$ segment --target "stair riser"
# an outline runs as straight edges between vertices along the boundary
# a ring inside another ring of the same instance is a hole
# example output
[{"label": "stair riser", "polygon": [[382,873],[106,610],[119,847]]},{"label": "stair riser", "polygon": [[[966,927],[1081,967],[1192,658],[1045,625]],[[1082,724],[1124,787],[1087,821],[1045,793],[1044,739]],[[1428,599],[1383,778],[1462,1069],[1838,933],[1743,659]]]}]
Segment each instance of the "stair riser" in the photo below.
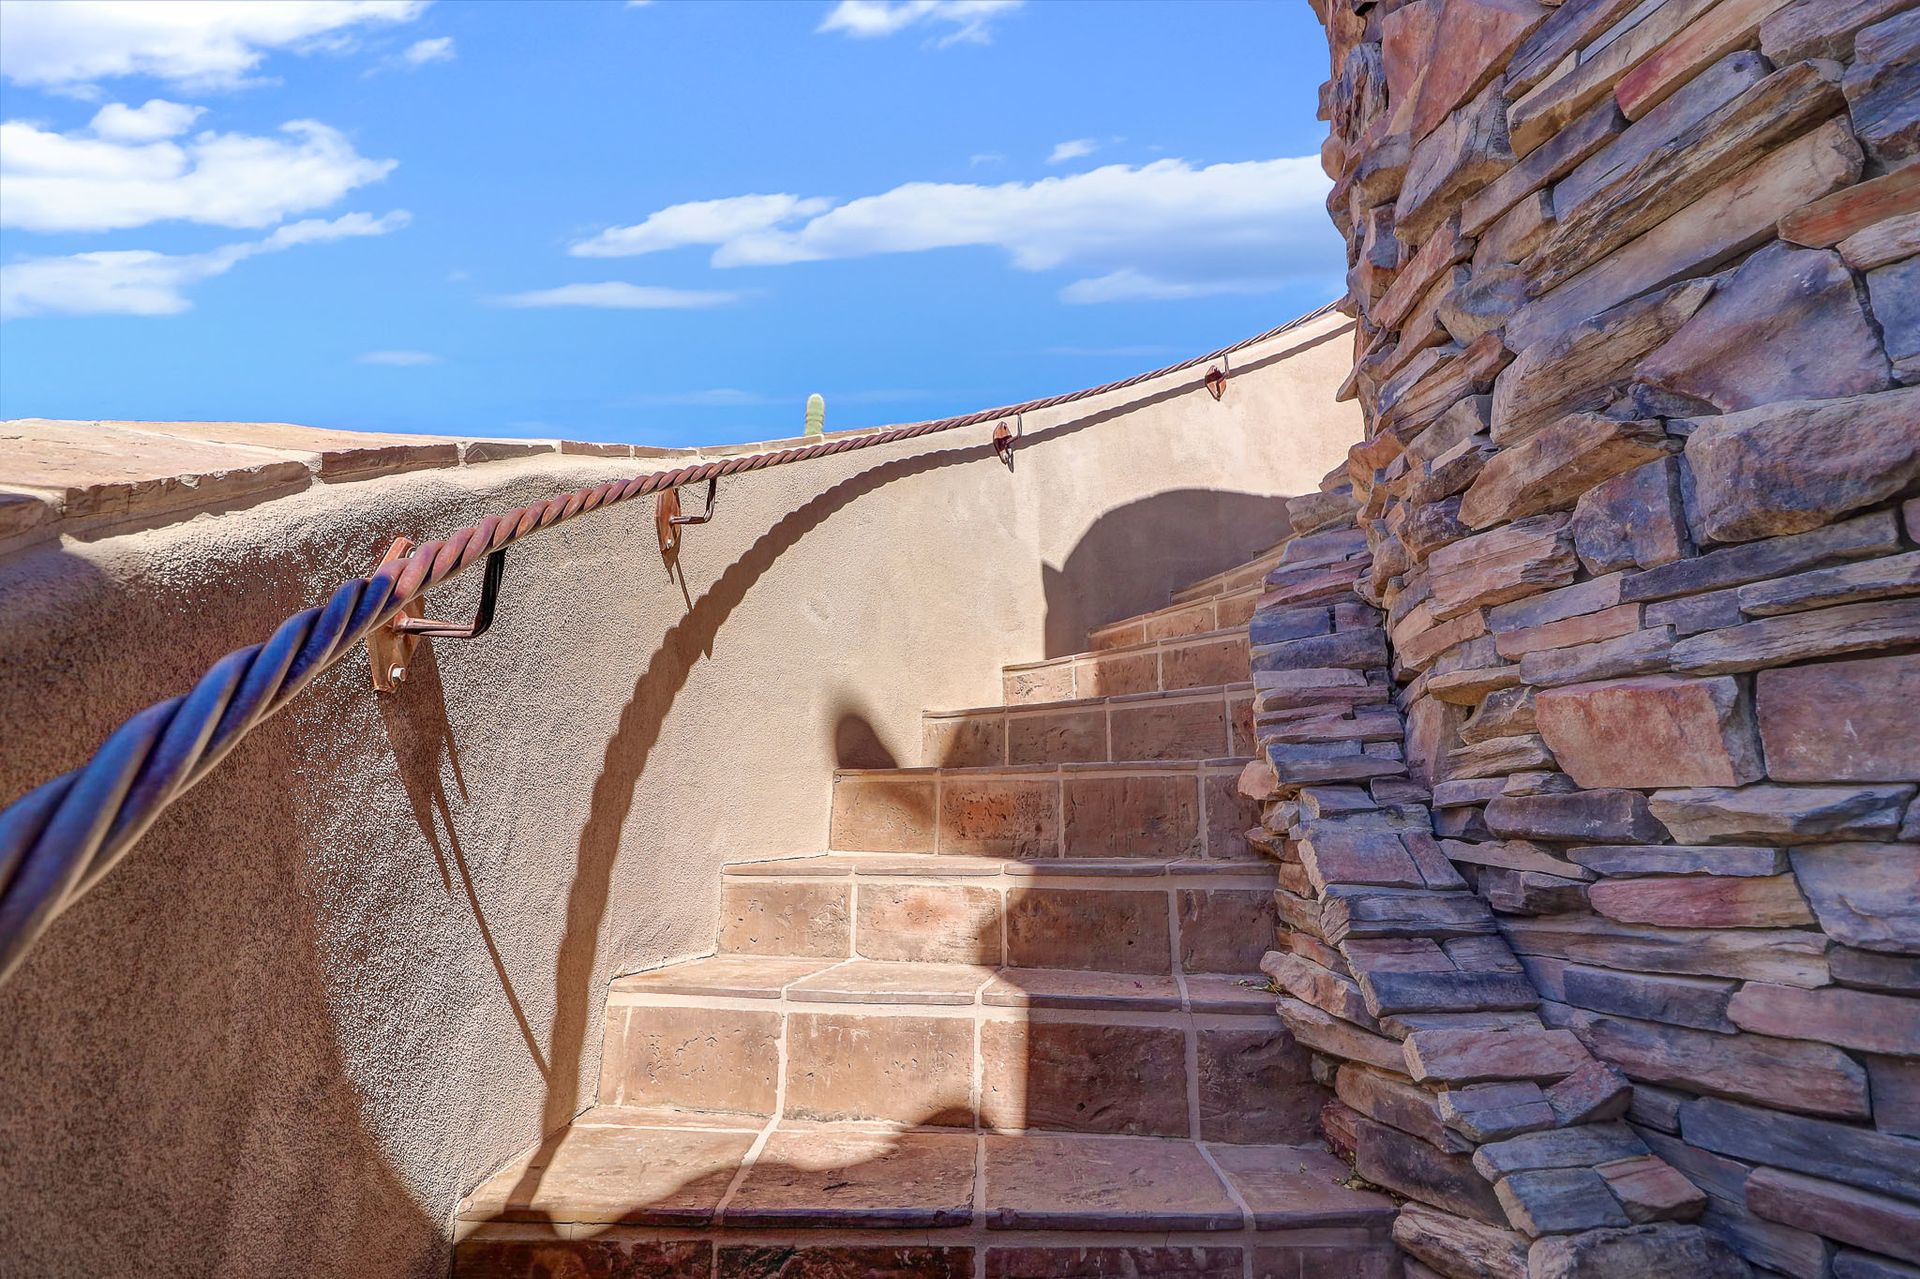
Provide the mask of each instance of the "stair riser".
[{"label": "stair riser", "polygon": [[1181,761],[1253,754],[1252,691],[1245,690],[1194,698],[1152,698],[1136,702],[1106,703],[1026,711],[995,708],[923,717],[922,764],[939,768],[1120,761]]},{"label": "stair riser", "polygon": [[834,784],[830,846],[835,851],[968,854],[1012,858],[1200,858],[1241,861],[1248,857],[1243,833],[1258,821],[1255,807],[1236,792],[1239,764],[1225,763],[1211,767],[1132,772],[1071,771],[1051,774],[963,775],[905,772],[840,774]]},{"label": "stair riser", "polygon": [[1256,602],[1262,592],[1258,587],[1204,598],[1102,626],[1089,632],[1089,644],[1097,650],[1168,639],[1245,624],[1251,616]]},{"label": "stair riser", "polygon": [[883,1122],[928,1126],[1195,1138],[1236,1143],[1313,1141],[1324,1092],[1312,1082],[1307,1054],[1270,1015],[1080,1013],[983,1007],[897,1009],[881,1005],[812,1005],[791,999],[728,1002],[658,995],[637,1003],[610,1004],[600,1091],[602,1105],[659,1106],[816,1122]]},{"label": "stair riser", "polygon": [[1255,561],[1173,592],[1170,596],[1170,604],[1178,605],[1262,586],[1267,573],[1279,564],[1282,552],[1276,551]]},{"label": "stair riser", "polygon": [[1011,705],[1200,688],[1245,681],[1249,670],[1247,641],[1244,631],[1231,634],[1163,642],[1142,648],[1072,655],[1045,662],[1007,668],[1003,673],[1003,701]]},{"label": "stair riser", "polygon": [[723,953],[991,965],[1147,974],[1256,972],[1276,918],[1271,885],[1254,880],[1229,886],[1212,883],[1168,886],[1032,887],[986,883],[905,882],[888,877],[830,880],[757,880],[730,876],[723,887],[720,949]]}]

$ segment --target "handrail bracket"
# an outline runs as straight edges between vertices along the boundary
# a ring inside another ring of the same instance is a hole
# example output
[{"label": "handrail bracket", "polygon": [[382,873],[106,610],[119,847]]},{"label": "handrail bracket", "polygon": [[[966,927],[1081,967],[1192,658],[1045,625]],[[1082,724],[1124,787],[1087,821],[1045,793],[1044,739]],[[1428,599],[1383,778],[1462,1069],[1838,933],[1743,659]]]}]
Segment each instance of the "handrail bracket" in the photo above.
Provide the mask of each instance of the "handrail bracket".
[{"label": "handrail bracket", "polygon": [[[428,638],[468,639],[481,637],[488,632],[494,619],[506,560],[506,547],[488,553],[483,574],[481,596],[472,622],[464,624],[425,618],[421,595],[405,602],[394,616],[368,634],[367,639],[373,682],[376,691],[392,693],[404,682],[421,640]],[[381,561],[382,566],[411,554],[415,544],[402,536],[394,541]]]}]

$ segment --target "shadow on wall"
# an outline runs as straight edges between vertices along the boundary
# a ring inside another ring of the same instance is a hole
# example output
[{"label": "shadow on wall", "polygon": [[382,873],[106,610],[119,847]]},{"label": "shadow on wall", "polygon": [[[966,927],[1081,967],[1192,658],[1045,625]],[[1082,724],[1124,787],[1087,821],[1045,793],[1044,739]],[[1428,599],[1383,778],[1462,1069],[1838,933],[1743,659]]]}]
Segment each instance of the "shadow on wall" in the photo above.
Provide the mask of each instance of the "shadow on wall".
[{"label": "shadow on wall", "polygon": [[1200,579],[1229,565],[1251,560],[1276,542],[1286,533],[1285,498],[1208,490],[1173,490],[1129,503],[1105,514],[1088,529],[1060,567],[1042,566],[1046,612],[1043,657],[1056,657],[1086,649],[1087,631],[1106,622],[1167,605],[1167,589]]}]

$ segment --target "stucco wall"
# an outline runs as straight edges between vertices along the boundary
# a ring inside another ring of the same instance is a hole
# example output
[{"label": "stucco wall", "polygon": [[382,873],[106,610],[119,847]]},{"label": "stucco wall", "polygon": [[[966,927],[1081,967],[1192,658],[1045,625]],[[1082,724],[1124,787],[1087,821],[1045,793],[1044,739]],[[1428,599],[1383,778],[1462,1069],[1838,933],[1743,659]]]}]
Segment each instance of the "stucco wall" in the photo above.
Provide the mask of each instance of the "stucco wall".
[{"label": "stucco wall", "polygon": [[[0,996],[0,1270],[41,1275],[400,1275],[445,1273],[445,1226],[455,1199],[501,1160],[592,1102],[604,984],[616,974],[711,949],[722,863],[821,847],[836,750],[858,740],[915,763],[921,709],[997,702],[999,665],[1070,650],[1086,625],[1164,602],[1166,589],[1252,555],[1284,530],[1278,496],[1311,491],[1358,436],[1359,415],[1331,398],[1351,359],[1348,323],[1336,314],[1236,354],[1226,398],[1214,403],[1192,371],[1027,418],[1012,474],[990,458],[987,425],[723,482],[719,519],[689,533],[677,582],[662,569],[645,500],[548,531],[513,550],[494,632],[472,643],[437,641],[398,695],[375,697],[359,654],[329,672],[158,822],[123,865],[57,924]],[[77,765],[127,714],[188,686],[208,664],[370,566],[395,534],[425,538],[503,508],[633,472],[635,461],[552,455],[310,487],[251,507],[128,534],[30,547],[0,563],[0,798]],[[428,602],[441,617],[471,610],[477,573]]]}]

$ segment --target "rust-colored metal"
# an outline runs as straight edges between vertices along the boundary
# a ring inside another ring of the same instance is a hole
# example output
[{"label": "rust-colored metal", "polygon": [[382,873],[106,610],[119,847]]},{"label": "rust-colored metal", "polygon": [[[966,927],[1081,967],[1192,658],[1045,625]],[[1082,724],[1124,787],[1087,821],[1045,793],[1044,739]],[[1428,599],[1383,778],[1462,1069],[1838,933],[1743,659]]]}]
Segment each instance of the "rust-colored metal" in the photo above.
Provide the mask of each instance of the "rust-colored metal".
[{"label": "rust-colored metal", "polygon": [[659,491],[656,496],[655,522],[660,552],[663,561],[671,564],[678,553],[679,537],[676,527],[680,518],[681,507],[677,487]]},{"label": "rust-colored metal", "polygon": [[995,455],[1011,470],[1013,466],[1013,453],[1016,437],[1004,421],[995,426],[991,442]]},{"label": "rust-colored metal", "polygon": [[1204,380],[1206,388],[1215,401],[1219,401],[1223,396],[1227,381],[1227,376],[1222,368],[1216,366],[1208,369]]},{"label": "rust-colored metal", "polygon": [[[373,685],[377,692],[393,693],[405,679],[413,656],[421,640],[420,635],[410,633],[399,625],[403,621],[424,620],[424,608],[421,598],[417,596],[402,604],[392,618],[368,632],[367,641]],[[381,560],[379,567],[405,559],[415,547],[411,540],[403,536],[395,539]]]}]

